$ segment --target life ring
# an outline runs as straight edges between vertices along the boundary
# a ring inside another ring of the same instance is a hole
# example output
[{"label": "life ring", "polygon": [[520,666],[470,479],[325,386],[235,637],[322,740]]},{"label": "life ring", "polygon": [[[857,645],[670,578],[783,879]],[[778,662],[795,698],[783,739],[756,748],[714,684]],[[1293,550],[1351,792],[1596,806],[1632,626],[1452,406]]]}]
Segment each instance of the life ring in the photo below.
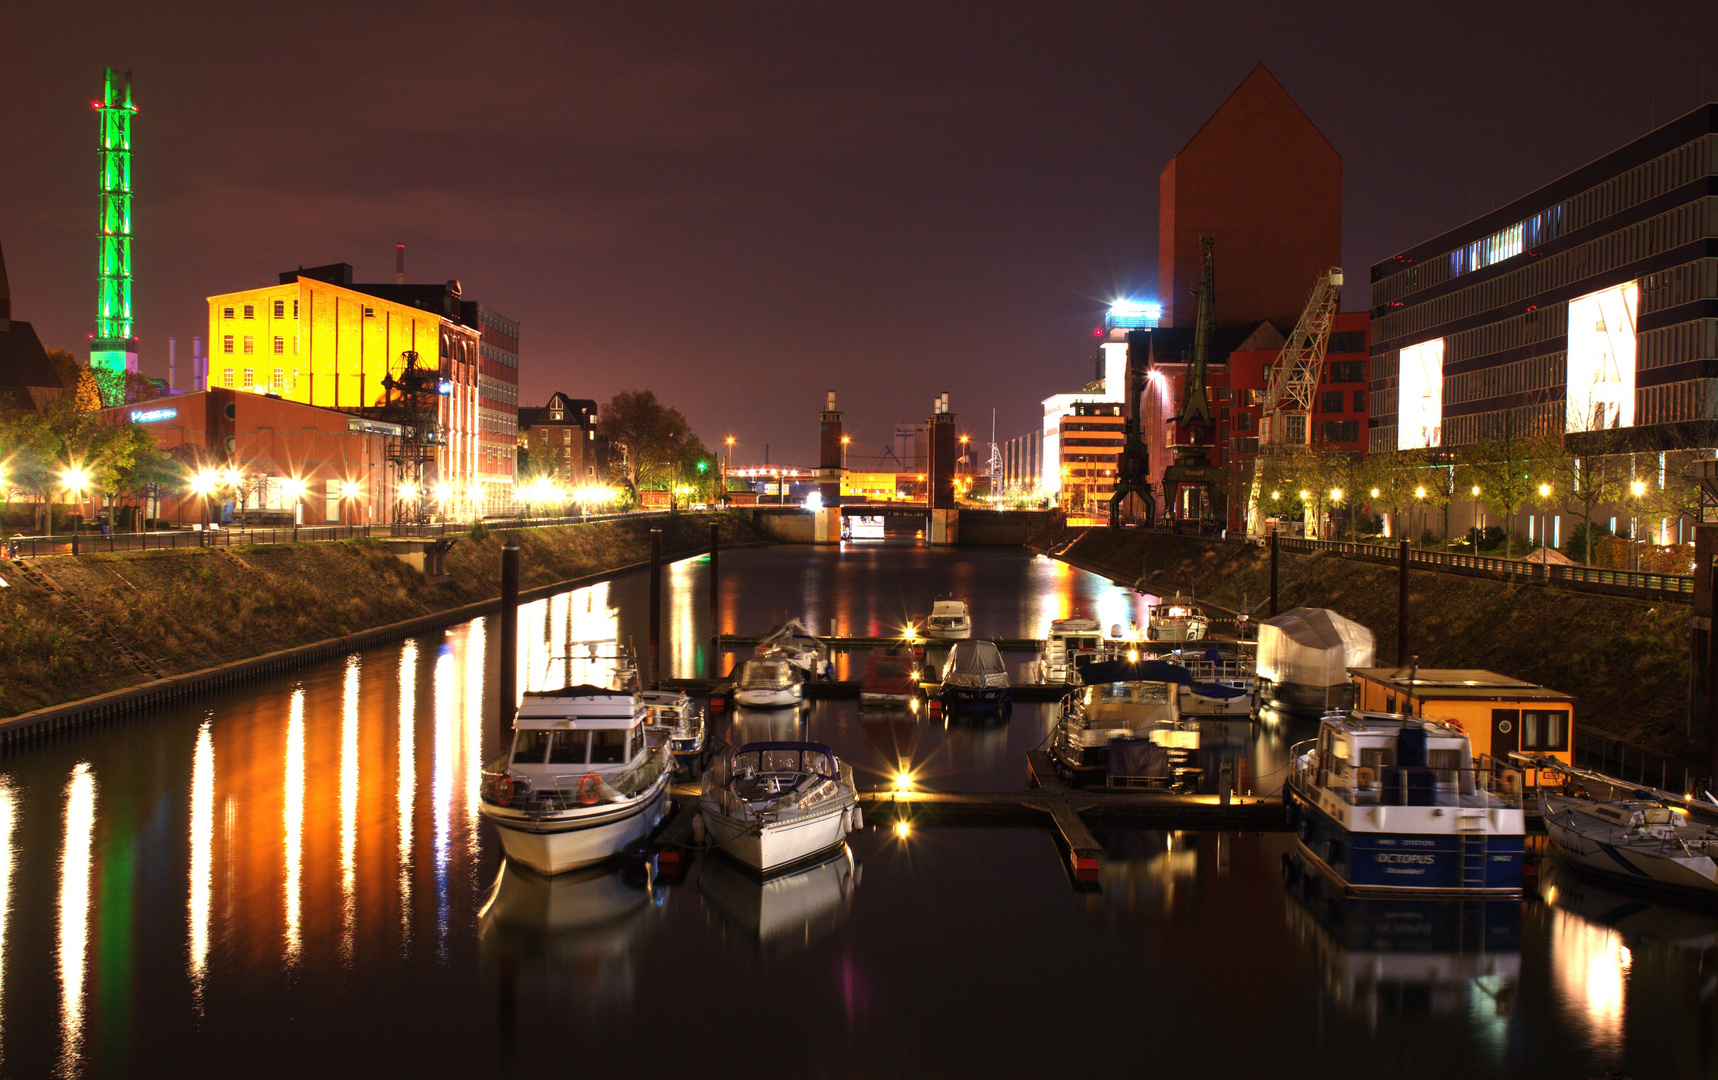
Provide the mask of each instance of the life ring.
[{"label": "life ring", "polygon": [[509,774],[504,772],[499,777],[497,783],[498,788],[496,800],[499,806],[507,807],[511,805],[513,793],[513,780]]},{"label": "life ring", "polygon": [[594,772],[585,774],[580,780],[576,789],[576,796],[582,805],[589,806],[596,804],[600,797],[602,782],[601,777]]}]

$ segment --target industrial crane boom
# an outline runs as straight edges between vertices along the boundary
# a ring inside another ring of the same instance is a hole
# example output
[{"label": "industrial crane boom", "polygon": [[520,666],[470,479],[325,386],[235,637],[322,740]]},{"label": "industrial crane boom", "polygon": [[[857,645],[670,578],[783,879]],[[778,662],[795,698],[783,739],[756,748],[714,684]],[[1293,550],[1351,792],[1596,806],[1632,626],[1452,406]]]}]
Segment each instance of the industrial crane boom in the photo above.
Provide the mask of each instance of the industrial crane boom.
[{"label": "industrial crane boom", "polygon": [[1343,274],[1340,268],[1332,267],[1321,274],[1315,283],[1299,321],[1270,369],[1262,415],[1261,444],[1265,446],[1282,446],[1292,442],[1302,445],[1309,445],[1314,397],[1321,379],[1330,332],[1339,303]]}]

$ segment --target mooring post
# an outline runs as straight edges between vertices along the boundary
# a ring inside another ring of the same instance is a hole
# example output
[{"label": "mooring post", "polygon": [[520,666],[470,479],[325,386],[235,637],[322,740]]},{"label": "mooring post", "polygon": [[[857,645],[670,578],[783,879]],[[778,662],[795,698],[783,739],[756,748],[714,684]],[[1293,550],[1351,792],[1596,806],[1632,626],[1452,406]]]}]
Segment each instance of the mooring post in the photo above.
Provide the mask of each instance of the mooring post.
[{"label": "mooring post", "polygon": [[1278,544],[1279,534],[1273,530],[1270,535],[1269,545],[1270,555],[1270,583],[1269,612],[1271,617],[1278,615]]},{"label": "mooring post", "polygon": [[709,606],[711,633],[709,671],[710,679],[716,679],[719,663],[717,641],[720,632],[719,577],[719,526],[713,522],[710,526],[709,586]]},{"label": "mooring post", "polygon": [[650,534],[649,643],[649,659],[648,684],[651,689],[659,689],[659,679],[661,587],[661,528],[651,528]]},{"label": "mooring post", "polygon": [[1409,577],[1409,544],[1407,539],[1400,540],[1399,554],[1397,661],[1399,666],[1406,662],[1408,647]]},{"label": "mooring post", "polygon": [[512,743],[514,718],[517,706],[517,685],[519,566],[520,546],[510,538],[501,550],[501,598],[497,714],[501,753],[508,753]]}]

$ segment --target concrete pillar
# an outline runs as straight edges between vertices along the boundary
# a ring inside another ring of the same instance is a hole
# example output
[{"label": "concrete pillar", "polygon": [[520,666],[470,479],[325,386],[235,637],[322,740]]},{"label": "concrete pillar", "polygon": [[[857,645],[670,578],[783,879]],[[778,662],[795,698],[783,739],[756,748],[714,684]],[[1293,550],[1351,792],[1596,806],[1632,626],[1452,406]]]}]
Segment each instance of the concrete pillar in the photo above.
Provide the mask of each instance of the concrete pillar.
[{"label": "concrete pillar", "polygon": [[820,434],[819,488],[823,504],[827,507],[839,506],[841,482],[843,471],[842,453],[843,447],[843,414],[835,409],[835,391],[828,391],[826,401],[826,407],[821,415]]}]

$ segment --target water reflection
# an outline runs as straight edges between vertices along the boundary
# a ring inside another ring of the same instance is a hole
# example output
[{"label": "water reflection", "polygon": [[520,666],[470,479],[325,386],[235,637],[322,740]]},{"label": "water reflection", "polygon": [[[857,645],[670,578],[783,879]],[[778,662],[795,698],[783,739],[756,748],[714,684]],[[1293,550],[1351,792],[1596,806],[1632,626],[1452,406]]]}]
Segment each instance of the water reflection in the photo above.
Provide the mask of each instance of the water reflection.
[{"label": "water reflection", "polygon": [[455,658],[452,643],[445,643],[436,661],[433,674],[434,741],[433,748],[432,811],[434,823],[434,875],[437,902],[436,915],[438,954],[445,960],[450,911],[449,876],[451,854],[452,804],[455,765],[452,746],[455,708],[453,677]]},{"label": "water reflection", "polygon": [[357,823],[359,771],[358,748],[358,708],[360,684],[360,655],[348,656],[346,663],[340,733],[339,782],[341,900],[341,923],[340,954],[342,961],[349,965],[352,961],[356,928]]},{"label": "water reflection", "polygon": [[304,722],[305,688],[301,685],[294,688],[291,694],[286,747],[283,818],[285,831],[283,885],[285,959],[289,966],[299,959],[302,948],[301,908],[303,853],[303,828],[305,808],[305,739]]},{"label": "water reflection", "polygon": [[75,1076],[81,1055],[84,1019],[84,986],[89,925],[93,841],[96,822],[97,785],[89,762],[78,762],[65,786],[64,839],[62,850],[58,937],[58,962],[61,990],[61,1049],[59,1072],[61,1076]]},{"label": "water reflection", "polygon": [[416,790],[415,739],[416,713],[416,689],[418,650],[416,640],[405,642],[401,652],[399,670],[398,748],[397,767],[396,808],[398,834],[397,872],[400,914],[400,948],[402,955],[408,954],[411,937],[413,901],[412,874],[414,806]]},{"label": "water reflection", "polygon": [[[11,945],[8,934],[11,929],[13,902],[13,876],[17,860],[16,839],[18,820],[18,795],[10,777],[0,775],[0,1052],[4,1049],[4,989]],[[0,1064],[5,1057],[0,1053]]]},{"label": "water reflection", "polygon": [[763,709],[740,706],[733,710],[728,741],[735,747],[754,742],[799,740],[806,737],[801,719],[804,714],[801,707],[787,707],[775,709]]},{"label": "water reflection", "polygon": [[[1197,894],[1201,834],[1192,832],[1127,829],[1100,829],[1095,833],[1105,853],[1099,863],[1097,888],[1086,893],[1085,901],[1088,913],[1128,921],[1151,921],[1171,915],[1188,904]],[[1226,839],[1222,834],[1208,834],[1218,844]]]},{"label": "water reflection", "polygon": [[193,762],[190,825],[190,864],[188,912],[190,945],[190,974],[193,999],[201,1012],[208,956],[212,882],[212,861],[214,802],[214,749],[211,720],[205,720],[199,727]]},{"label": "water reflection", "polygon": [[777,957],[802,950],[832,931],[847,919],[861,870],[846,844],[823,862],[796,872],[761,880],[745,872],[728,859],[712,853],[700,863],[699,890],[715,910],[769,955]]},{"label": "water reflection", "polygon": [[478,939],[482,961],[523,992],[519,996],[564,1001],[581,1011],[620,1011],[634,1002],[642,946],[661,912],[644,868],[635,864],[624,868],[596,867],[548,878],[505,861],[478,916]]}]

